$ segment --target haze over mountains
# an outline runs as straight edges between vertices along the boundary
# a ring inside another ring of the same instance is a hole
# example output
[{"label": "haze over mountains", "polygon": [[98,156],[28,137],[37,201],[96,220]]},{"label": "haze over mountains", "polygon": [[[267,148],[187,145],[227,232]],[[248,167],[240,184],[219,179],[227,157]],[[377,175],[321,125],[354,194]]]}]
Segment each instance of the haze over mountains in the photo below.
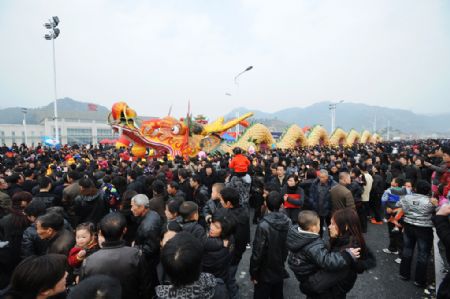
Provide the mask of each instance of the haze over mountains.
[{"label": "haze over mountains", "polygon": [[[450,134],[450,113],[432,116],[419,114],[407,110],[365,105],[366,104],[349,103],[345,102],[337,106],[336,115],[336,126],[342,128],[347,131],[353,128],[360,131],[366,129],[373,131],[375,120],[377,131],[386,128],[389,121],[390,127],[406,133],[413,133],[424,134],[439,133]],[[289,125],[294,123],[300,126],[312,126],[316,124],[322,124],[329,132],[330,128],[330,119],[329,102],[321,102],[305,107],[293,107],[270,113],[244,107],[236,108],[224,116],[230,118],[250,111],[254,112],[254,117],[249,121],[254,122],[261,122],[276,130],[281,130]],[[58,118],[92,120],[106,122],[110,108],[99,105],[96,106],[96,111],[90,111],[89,103],[76,101],[70,98],[58,99]],[[35,108],[28,108],[26,119],[28,124],[38,124],[45,118],[53,118],[53,102],[46,106]],[[21,124],[23,119],[21,107],[0,109],[0,124]]]}]

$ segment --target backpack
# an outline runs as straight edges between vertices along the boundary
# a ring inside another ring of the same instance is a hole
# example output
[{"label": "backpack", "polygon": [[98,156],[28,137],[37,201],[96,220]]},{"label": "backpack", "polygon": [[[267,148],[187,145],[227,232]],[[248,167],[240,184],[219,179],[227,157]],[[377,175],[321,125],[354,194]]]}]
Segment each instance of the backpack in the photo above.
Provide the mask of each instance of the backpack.
[{"label": "backpack", "polygon": [[106,206],[111,210],[117,210],[120,202],[120,196],[115,187],[111,184],[107,184],[102,187],[103,195],[103,199]]}]

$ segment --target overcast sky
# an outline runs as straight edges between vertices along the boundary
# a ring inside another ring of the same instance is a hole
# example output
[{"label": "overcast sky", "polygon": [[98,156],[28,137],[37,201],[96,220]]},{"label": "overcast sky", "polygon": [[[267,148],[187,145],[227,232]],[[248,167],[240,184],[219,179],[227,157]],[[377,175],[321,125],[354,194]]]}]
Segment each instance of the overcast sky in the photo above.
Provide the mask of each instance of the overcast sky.
[{"label": "overcast sky", "polygon": [[[408,109],[422,113],[450,112],[450,0],[425,0],[324,1],[320,0],[226,0],[132,1],[108,0],[44,1],[0,0],[0,107],[20,106],[33,107],[45,105],[53,100],[52,43],[42,38],[46,31],[42,24],[52,15],[59,15],[61,34],[56,41],[56,52],[58,96],[110,106],[116,101],[126,101],[142,115],[165,115],[172,104],[175,115],[185,115],[189,99],[194,114],[202,113],[215,117],[240,106],[271,112],[294,106],[307,106],[320,101],[345,101]],[[236,75],[250,65],[255,67],[240,77],[238,88],[233,79]]]}]

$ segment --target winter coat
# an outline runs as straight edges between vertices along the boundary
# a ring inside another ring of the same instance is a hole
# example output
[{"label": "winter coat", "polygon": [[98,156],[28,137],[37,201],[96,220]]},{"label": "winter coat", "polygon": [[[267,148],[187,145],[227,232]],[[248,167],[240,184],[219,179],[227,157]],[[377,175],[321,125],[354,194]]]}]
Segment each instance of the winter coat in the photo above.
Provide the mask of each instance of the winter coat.
[{"label": "winter coat", "polygon": [[74,210],[76,214],[77,223],[91,222],[95,224],[99,222],[108,212],[108,210],[103,199],[103,192],[99,189],[96,194],[92,195],[80,195],[75,198],[74,206]]},{"label": "winter coat", "polygon": [[299,185],[304,191],[304,196],[305,194],[304,200],[304,204],[303,208],[306,209],[312,209],[311,205],[310,196],[310,189],[314,180],[315,179],[307,179],[299,183]]},{"label": "winter coat", "polygon": [[301,187],[297,185],[292,188],[287,185],[289,184],[285,184],[281,189],[281,195],[283,199],[285,194],[288,194],[288,198],[283,204],[285,209],[291,209],[293,208],[298,209],[302,207],[304,202],[304,198],[305,196],[304,191]]},{"label": "winter coat", "polygon": [[73,233],[64,228],[60,230],[59,230],[54,237],[48,240],[47,247],[47,253],[51,253],[62,254],[66,256],[68,256],[70,250],[75,244],[75,237]]},{"label": "winter coat", "polygon": [[203,244],[205,243],[206,239],[206,233],[203,227],[196,221],[189,221],[187,222],[183,222],[180,224],[182,228],[182,231],[185,231],[191,234],[196,238]]},{"label": "winter coat", "polygon": [[230,162],[229,167],[229,168],[234,170],[235,173],[245,173],[247,172],[250,165],[251,164],[247,157],[241,154],[237,154],[239,155],[234,156]]},{"label": "winter coat", "polygon": [[330,189],[331,203],[331,213],[333,213],[338,210],[348,208],[355,208],[355,202],[352,194],[350,190],[345,186],[339,183],[338,183]]},{"label": "winter coat", "polygon": [[404,215],[404,222],[413,225],[423,227],[433,227],[432,218],[433,214],[435,210],[435,206],[430,202],[430,198],[427,196],[419,194],[411,194],[403,197],[400,200],[397,204],[398,207],[402,208]]},{"label": "winter coat", "polygon": [[165,210],[165,206],[166,202],[165,199],[164,194],[156,194],[158,195],[154,195],[149,201],[149,209],[154,211],[158,213],[160,215],[161,219],[166,219]]},{"label": "winter coat", "polygon": [[[447,262],[450,260],[450,224],[448,216],[436,215],[433,219],[436,228],[436,232],[439,237],[440,241],[444,244],[446,251]],[[450,298],[450,273],[447,274],[443,281],[440,285],[438,289],[437,298],[439,299]]]},{"label": "winter coat", "polygon": [[231,257],[231,252],[234,245],[232,244],[228,244],[228,248],[224,246],[224,240],[220,238],[216,238],[208,237],[204,245],[204,251],[202,261],[202,271],[204,272],[213,274],[216,278],[220,278],[224,281],[228,281],[228,271],[230,263]]},{"label": "winter coat", "polygon": [[215,215],[213,214],[217,212],[216,211],[222,208],[222,206],[220,200],[209,199],[203,208],[203,214],[206,218],[207,215]]},{"label": "winter coat", "polygon": [[185,286],[177,287],[170,285],[160,285],[156,287],[156,295],[158,299],[188,299],[192,298],[201,299],[225,299],[229,298],[228,296],[227,289],[223,281],[220,279],[215,278],[212,274],[206,273],[201,273],[199,279],[191,284]]},{"label": "winter coat", "polygon": [[330,175],[328,181],[325,186],[328,191],[325,196],[322,203],[318,201],[320,201],[319,194],[319,185],[321,184],[319,178],[315,179],[310,188],[310,192],[309,197],[310,206],[321,216],[328,216],[331,211],[331,197],[330,190],[336,183]]},{"label": "winter coat", "polygon": [[251,183],[251,178],[248,174],[242,177],[234,176],[232,176],[230,180],[225,186],[230,187],[236,189],[239,193],[240,198],[239,202],[241,207],[247,207],[249,206],[249,202]]},{"label": "winter coat", "polygon": [[250,259],[250,275],[253,281],[254,280],[267,283],[276,283],[281,281],[285,278],[286,272],[284,266],[287,256],[286,238],[291,222],[289,218],[285,214],[278,212],[271,212],[263,217],[256,229],[252,250],[252,255]]},{"label": "winter coat", "polygon": [[362,200],[363,187],[360,182],[353,180],[347,187],[350,191],[352,194],[352,196],[356,205],[360,205]]},{"label": "winter coat", "polygon": [[123,241],[116,241],[114,242],[104,242],[101,249],[86,258],[81,268],[81,273],[80,278],[84,279],[94,275],[102,274],[110,276],[119,280],[122,287],[122,298],[126,299],[143,298],[149,298],[150,291],[150,279],[145,258],[138,249],[126,246]]},{"label": "winter coat", "polygon": [[21,247],[21,259],[34,255],[38,255],[36,256],[44,255],[48,246],[46,240],[42,240],[37,233],[35,224],[34,223],[27,227],[23,233]]},{"label": "winter coat", "polygon": [[219,210],[216,214],[220,217],[229,217],[234,227],[233,236],[235,243],[235,249],[233,252],[230,264],[233,265],[238,265],[246,248],[250,241],[250,221],[248,211],[247,209],[240,207],[239,208],[225,209]]},{"label": "winter coat", "polygon": [[201,185],[196,189],[193,190],[193,200],[199,207],[199,212],[202,213],[204,207],[209,198],[208,190],[206,186]]},{"label": "winter coat", "polygon": [[289,251],[288,265],[293,272],[300,283],[307,281],[309,276],[323,269],[332,272],[341,270],[353,264],[353,260],[350,254],[346,252],[330,252],[325,243],[318,234],[301,230],[298,225],[290,227],[287,237],[287,247]]},{"label": "winter coat", "polygon": [[46,208],[48,208],[56,205],[57,197],[55,194],[48,192],[39,192],[39,193],[34,196],[33,195],[33,200],[45,202]]},{"label": "winter coat", "polygon": [[139,226],[136,233],[135,247],[141,249],[148,262],[152,266],[156,266],[159,257],[160,245],[160,235],[162,228],[162,222],[161,218],[157,212],[149,210],[146,215],[142,218]]}]

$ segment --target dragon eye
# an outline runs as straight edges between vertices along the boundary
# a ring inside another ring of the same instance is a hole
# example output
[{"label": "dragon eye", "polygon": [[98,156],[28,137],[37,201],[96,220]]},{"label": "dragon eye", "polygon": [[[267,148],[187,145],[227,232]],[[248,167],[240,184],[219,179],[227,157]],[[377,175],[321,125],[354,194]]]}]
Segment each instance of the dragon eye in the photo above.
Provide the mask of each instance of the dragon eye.
[{"label": "dragon eye", "polygon": [[173,134],[178,135],[180,132],[180,127],[178,125],[174,125],[176,126],[173,126],[171,130]]}]

